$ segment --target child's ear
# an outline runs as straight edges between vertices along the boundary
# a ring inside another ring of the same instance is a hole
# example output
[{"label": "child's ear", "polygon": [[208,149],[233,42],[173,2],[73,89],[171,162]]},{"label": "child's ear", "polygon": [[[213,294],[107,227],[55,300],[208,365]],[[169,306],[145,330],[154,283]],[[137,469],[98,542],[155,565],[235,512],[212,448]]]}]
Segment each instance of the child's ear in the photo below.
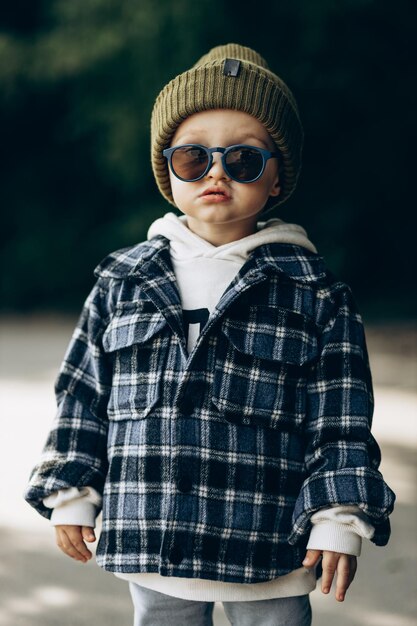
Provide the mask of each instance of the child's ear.
[{"label": "child's ear", "polygon": [[281,188],[279,178],[279,176],[277,175],[271,187],[270,194],[270,196],[275,197],[279,196],[281,192]]}]

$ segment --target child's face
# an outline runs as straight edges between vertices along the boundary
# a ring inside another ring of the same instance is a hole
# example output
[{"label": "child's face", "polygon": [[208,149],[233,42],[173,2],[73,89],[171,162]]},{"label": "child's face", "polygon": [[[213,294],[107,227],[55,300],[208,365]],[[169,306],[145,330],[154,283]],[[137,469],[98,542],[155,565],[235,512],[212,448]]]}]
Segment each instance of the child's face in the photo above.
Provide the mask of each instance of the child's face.
[{"label": "child's face", "polygon": [[[245,184],[235,181],[226,174],[221,163],[221,153],[215,151],[211,168],[201,180],[193,182],[183,182],[170,172],[170,179],[173,197],[178,208],[188,217],[187,222],[190,229],[200,236],[216,245],[239,239],[255,232],[257,217],[270,196],[278,196],[280,192],[277,158],[267,160],[264,172],[260,178],[254,182]],[[271,151],[275,150],[274,144],[266,129],[257,119],[243,112],[223,109],[217,109],[193,114],[181,123],[173,137],[171,147],[187,144],[200,144],[208,148],[216,146],[225,147],[237,144],[247,144]],[[224,194],[206,193],[214,189]]]}]

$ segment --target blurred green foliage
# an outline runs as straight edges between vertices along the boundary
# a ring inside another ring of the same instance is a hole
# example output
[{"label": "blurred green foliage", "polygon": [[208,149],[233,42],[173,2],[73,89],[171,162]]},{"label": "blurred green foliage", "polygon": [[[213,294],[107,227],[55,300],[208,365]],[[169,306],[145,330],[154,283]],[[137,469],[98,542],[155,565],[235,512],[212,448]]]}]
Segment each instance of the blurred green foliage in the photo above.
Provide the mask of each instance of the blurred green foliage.
[{"label": "blurred green foliage", "polygon": [[265,1],[176,0],[172,2],[144,0],[18,0],[0,5],[0,103],[3,162],[0,172],[0,198],[3,222],[0,232],[2,272],[0,297],[2,310],[78,310],[93,282],[92,269],[109,251],[144,240],[150,222],[172,208],[159,196],[152,176],[149,154],[150,115],[155,97],[171,78],[188,68],[212,46],[234,41],[254,48],[266,58],[273,70],[284,78],[296,95],[306,135],[303,169],[297,193],[275,213],[283,219],[303,224],[334,273],[351,284],[361,307],[369,317],[386,319],[412,316],[416,309],[414,176],[417,97],[415,74],[415,30],[417,3],[410,1],[333,0]]}]

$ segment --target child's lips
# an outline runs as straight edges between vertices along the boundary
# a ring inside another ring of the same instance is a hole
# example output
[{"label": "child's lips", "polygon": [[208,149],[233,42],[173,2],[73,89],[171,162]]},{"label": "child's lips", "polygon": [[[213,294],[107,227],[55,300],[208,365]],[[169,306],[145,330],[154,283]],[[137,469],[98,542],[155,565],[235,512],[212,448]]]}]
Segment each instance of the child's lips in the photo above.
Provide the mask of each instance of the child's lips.
[{"label": "child's lips", "polygon": [[231,198],[225,189],[217,187],[210,187],[203,191],[199,198],[205,199],[216,202],[221,202],[230,200]]}]

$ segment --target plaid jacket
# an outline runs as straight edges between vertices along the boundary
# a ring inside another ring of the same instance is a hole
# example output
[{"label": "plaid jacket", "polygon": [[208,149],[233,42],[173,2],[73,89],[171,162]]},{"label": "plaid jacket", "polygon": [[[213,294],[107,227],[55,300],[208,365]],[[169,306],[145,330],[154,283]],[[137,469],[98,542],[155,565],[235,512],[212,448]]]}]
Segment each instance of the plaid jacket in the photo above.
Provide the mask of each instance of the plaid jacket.
[{"label": "plaid jacket", "polygon": [[151,240],[111,254],[96,268],[97,281],[86,302],[56,382],[58,412],[40,463],[34,468],[25,497],[46,518],[52,512],[42,504],[42,499],[62,488],[90,486],[103,494],[102,531],[97,550],[98,565],[115,572],[158,572],[162,575],[251,583],[271,579],[301,567],[313,512],[333,504],[357,504],[369,517],[376,530],[373,542],[382,546],[389,540],[389,517],[395,497],[379,473],[380,451],[370,432],[373,403],[372,385],[362,322],[349,288],[328,272],[321,257],[293,244],[264,244],[253,251],[212,312],[191,354],[187,354],[181,304],[169,253],[169,241],[161,235]]}]

